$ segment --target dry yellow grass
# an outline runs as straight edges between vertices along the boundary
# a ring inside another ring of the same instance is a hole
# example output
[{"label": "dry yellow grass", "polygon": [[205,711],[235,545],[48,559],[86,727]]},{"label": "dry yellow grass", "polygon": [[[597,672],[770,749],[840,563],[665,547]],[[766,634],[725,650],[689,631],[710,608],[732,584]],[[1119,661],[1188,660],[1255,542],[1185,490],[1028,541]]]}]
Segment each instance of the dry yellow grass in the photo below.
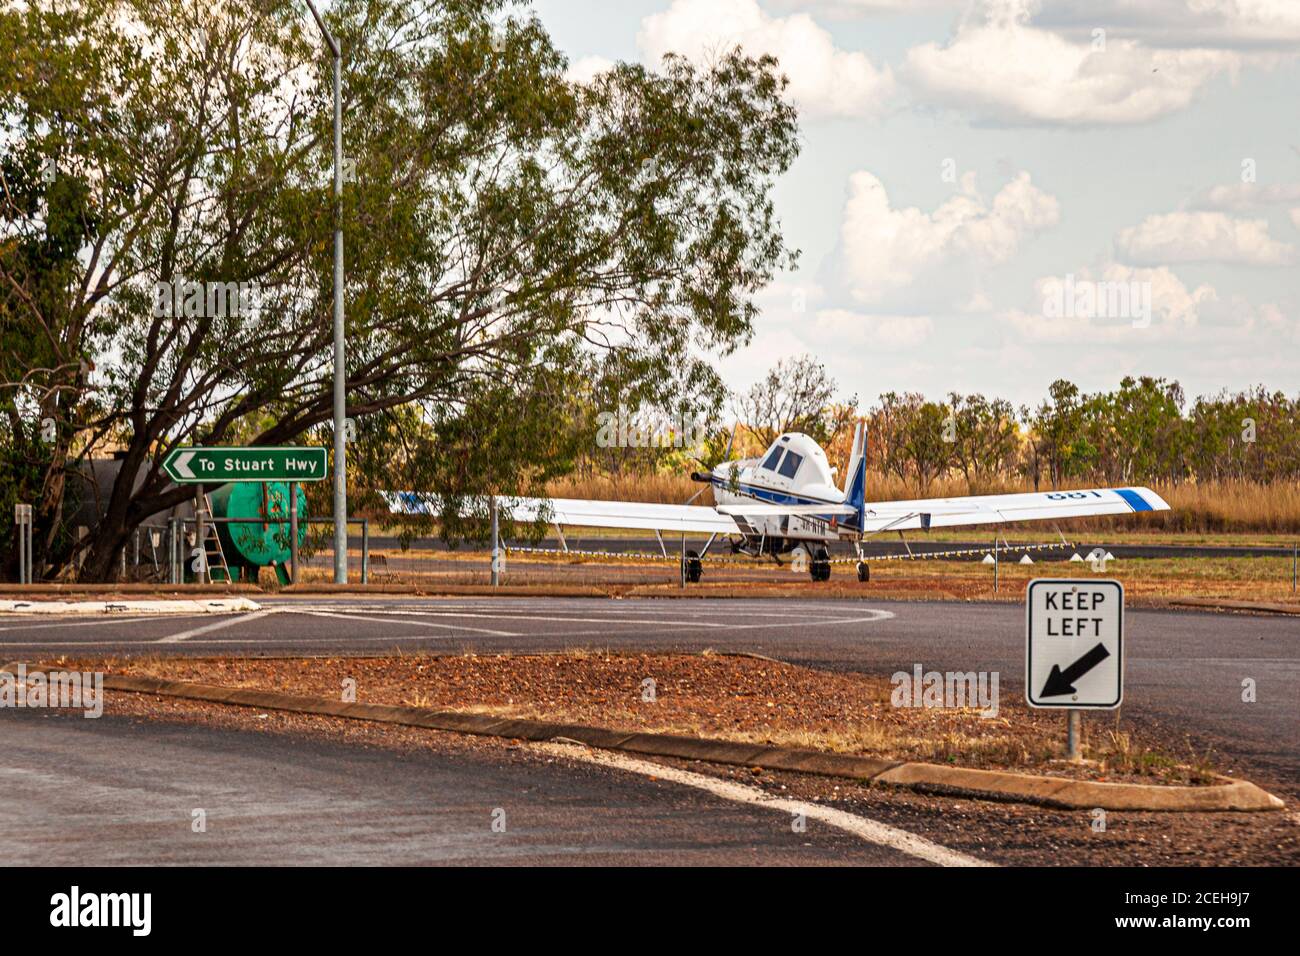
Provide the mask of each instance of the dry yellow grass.
[{"label": "dry yellow grass", "polygon": [[[1151,487],[1171,504],[1170,512],[1091,518],[1062,523],[1063,530],[1111,530],[1171,533],[1214,533],[1247,532],[1291,534],[1300,533],[1300,482],[1280,482],[1266,485],[1247,481],[1222,481],[1171,485],[1152,482]],[[558,480],[547,489],[553,496],[614,500],[683,503],[703,487],[683,473],[629,474],[618,478],[598,477]],[[922,497],[941,497],[1033,491],[1029,482],[1002,482],[972,489],[959,477],[936,480],[923,493],[913,484],[874,471],[868,475],[868,500],[883,501]],[[1062,488],[1087,487],[1076,481]],[[708,503],[712,500],[706,493],[697,503]],[[1042,484],[1039,490],[1051,490]]]}]

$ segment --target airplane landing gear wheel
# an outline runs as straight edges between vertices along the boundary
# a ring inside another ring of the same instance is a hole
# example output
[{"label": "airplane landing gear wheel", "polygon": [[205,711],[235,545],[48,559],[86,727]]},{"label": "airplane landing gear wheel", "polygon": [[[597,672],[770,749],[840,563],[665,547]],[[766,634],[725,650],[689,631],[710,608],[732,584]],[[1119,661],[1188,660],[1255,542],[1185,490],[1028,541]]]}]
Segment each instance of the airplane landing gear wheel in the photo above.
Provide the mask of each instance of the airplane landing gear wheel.
[{"label": "airplane landing gear wheel", "polygon": [[702,563],[696,550],[688,550],[685,557],[684,566],[685,580],[690,583],[698,583],[702,576]]},{"label": "airplane landing gear wheel", "polygon": [[824,547],[820,547],[815,551],[809,567],[811,580],[816,581],[826,581],[830,579],[831,568],[829,551]]},{"label": "airplane landing gear wheel", "polygon": [[856,565],[858,581],[864,583],[869,582],[869,567],[867,563],[861,561]]}]

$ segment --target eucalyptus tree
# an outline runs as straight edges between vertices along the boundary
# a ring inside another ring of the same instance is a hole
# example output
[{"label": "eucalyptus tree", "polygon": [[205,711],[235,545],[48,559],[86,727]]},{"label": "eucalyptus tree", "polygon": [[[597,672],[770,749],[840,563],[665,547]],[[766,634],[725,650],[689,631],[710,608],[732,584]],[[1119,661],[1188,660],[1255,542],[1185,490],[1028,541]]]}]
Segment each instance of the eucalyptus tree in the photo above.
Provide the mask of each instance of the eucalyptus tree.
[{"label": "eucalyptus tree", "polygon": [[[325,15],[343,50],[348,415],[356,443],[348,479],[357,491],[399,485],[436,493],[448,508],[486,493],[534,493],[588,441],[578,411],[614,395],[631,405],[715,403],[722,389],[710,361],[750,336],[755,293],[796,258],[782,238],[770,191],[797,153],[797,125],[777,62],[726,51],[702,66],[671,55],[653,68],[621,63],[586,83],[575,83],[541,23],[503,0],[336,0]],[[122,464],[95,536],[83,544],[83,577],[108,578],[134,527],[190,493],[169,485],[158,464],[170,447],[190,443],[323,441],[331,414],[330,67],[303,5],[289,0],[0,0],[0,196],[4,219],[0,250],[0,388],[6,456],[24,464],[6,475],[6,494],[38,498],[47,574],[70,561],[64,481],[79,459],[116,449]]]}]

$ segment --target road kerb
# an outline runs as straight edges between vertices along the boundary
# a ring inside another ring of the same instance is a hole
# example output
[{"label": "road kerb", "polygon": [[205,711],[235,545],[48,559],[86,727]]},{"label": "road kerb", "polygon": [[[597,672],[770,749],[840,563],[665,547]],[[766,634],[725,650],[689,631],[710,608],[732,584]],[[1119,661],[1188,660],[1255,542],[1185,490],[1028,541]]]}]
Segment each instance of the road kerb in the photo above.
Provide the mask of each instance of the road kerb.
[{"label": "road kerb", "polygon": [[854,779],[867,783],[971,797],[1066,808],[1144,811],[1255,811],[1284,809],[1284,802],[1248,781],[1220,778],[1220,783],[1197,787],[1099,782],[911,762],[665,734],[620,731],[598,727],[384,704],[353,703],[267,691],[110,673],[103,678],[106,689],[316,715],[356,719],[476,735],[545,742],[561,738],[601,749]]}]

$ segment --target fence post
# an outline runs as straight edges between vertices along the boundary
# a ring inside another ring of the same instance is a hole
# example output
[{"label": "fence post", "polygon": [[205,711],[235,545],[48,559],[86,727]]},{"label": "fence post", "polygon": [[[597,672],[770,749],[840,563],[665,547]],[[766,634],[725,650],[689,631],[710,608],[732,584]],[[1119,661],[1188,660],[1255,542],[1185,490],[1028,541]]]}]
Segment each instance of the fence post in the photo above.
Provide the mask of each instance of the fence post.
[{"label": "fence post", "polygon": [[364,585],[368,584],[369,548],[369,518],[362,518],[362,544],[361,567],[361,583]]},{"label": "fence post", "polygon": [[500,556],[499,517],[497,499],[494,495],[490,503],[492,547],[491,576],[490,580],[493,587],[498,587],[500,583]]},{"label": "fence post", "polygon": [[993,544],[994,572],[994,587],[995,595],[998,591],[999,577],[998,535],[995,532],[995,538]]},{"label": "fence post", "polygon": [[183,523],[180,518],[172,517],[170,521],[170,538],[169,567],[170,583],[179,584],[183,579],[183,573],[180,568],[180,556],[182,548],[181,539],[183,535]]},{"label": "fence post", "polygon": [[15,503],[15,530],[18,541],[19,579],[19,584],[31,584],[33,575],[32,565],[33,561],[32,508],[31,504],[21,504]]}]

